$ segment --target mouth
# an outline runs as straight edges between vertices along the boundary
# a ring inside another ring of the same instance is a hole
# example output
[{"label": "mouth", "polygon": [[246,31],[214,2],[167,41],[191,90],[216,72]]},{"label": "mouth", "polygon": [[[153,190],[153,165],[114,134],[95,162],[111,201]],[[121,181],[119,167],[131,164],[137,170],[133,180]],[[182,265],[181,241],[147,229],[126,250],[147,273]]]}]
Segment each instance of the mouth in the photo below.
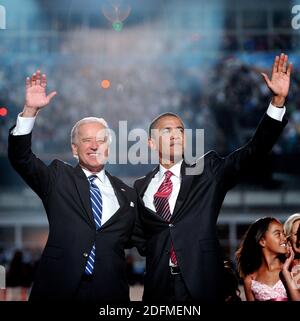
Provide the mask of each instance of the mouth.
[{"label": "mouth", "polygon": [[287,243],[283,243],[279,245],[281,246],[279,247],[283,247],[286,248],[287,247]]},{"label": "mouth", "polygon": [[171,143],[170,145],[171,147],[176,146],[182,146],[182,143],[178,142],[176,143]]},{"label": "mouth", "polygon": [[101,154],[99,153],[88,153],[87,155],[90,157],[96,158],[101,156]]}]

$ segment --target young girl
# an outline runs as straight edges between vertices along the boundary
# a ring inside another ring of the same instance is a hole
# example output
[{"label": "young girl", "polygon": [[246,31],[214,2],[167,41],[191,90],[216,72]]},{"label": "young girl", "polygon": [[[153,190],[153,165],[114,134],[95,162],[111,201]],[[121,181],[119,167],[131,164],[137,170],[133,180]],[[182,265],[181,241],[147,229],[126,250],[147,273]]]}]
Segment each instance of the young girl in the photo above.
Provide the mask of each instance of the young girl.
[{"label": "young girl", "polygon": [[280,278],[280,274],[287,251],[287,241],[283,231],[283,226],[277,219],[270,217],[265,217],[256,221],[251,225],[246,233],[242,242],[236,254],[237,256],[238,270],[240,275],[244,281],[244,288],[247,301],[287,301],[288,298],[286,290]]}]

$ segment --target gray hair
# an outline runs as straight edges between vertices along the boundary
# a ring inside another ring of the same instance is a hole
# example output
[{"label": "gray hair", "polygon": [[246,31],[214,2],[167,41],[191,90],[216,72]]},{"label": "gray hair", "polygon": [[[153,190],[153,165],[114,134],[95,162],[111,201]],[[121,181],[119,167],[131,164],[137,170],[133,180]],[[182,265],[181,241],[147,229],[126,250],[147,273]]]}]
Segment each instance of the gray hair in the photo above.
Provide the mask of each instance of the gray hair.
[{"label": "gray hair", "polygon": [[292,215],[288,217],[288,218],[285,222],[283,228],[284,226],[284,232],[287,238],[291,237],[291,233],[293,224],[297,221],[300,220],[300,213],[296,213]]},{"label": "gray hair", "polygon": [[108,145],[110,145],[111,141],[112,141],[110,129],[107,123],[103,118],[91,117],[86,117],[76,122],[71,131],[71,144],[76,144],[76,142],[78,134],[78,130],[81,125],[91,123],[98,123],[104,126],[106,130],[106,134]]}]

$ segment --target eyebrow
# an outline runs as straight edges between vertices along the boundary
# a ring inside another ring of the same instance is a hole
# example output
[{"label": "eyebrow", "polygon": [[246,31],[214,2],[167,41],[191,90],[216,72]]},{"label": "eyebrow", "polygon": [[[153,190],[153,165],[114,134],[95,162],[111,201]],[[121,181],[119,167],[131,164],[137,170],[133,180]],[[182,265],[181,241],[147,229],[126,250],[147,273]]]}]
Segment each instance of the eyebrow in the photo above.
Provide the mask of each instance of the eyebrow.
[{"label": "eyebrow", "polygon": [[283,230],[277,229],[271,233],[274,234],[278,232],[281,233],[283,233]]},{"label": "eyebrow", "polygon": [[161,128],[164,129],[174,129],[172,128],[179,129],[184,129],[184,127],[183,126],[171,127],[167,127],[169,126]]}]

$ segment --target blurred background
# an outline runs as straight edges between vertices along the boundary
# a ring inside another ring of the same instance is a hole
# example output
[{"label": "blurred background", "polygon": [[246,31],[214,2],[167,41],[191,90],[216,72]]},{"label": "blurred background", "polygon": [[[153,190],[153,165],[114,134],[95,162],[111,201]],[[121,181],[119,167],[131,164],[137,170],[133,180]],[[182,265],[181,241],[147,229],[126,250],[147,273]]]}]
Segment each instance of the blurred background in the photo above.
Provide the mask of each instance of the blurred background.
[{"label": "blurred background", "polygon": [[[46,164],[55,158],[73,163],[69,140],[71,128],[76,121],[83,117],[92,115],[105,118],[113,129],[118,133],[118,121],[127,120],[128,129],[141,128],[146,130],[151,119],[161,112],[169,111],[177,113],[184,119],[187,128],[203,128],[205,132],[205,151],[214,149],[224,156],[243,144],[251,137],[272,96],[261,78],[260,72],[270,73],[274,57],[284,51],[295,66],[287,107],[289,123],[270,157],[254,176],[252,172],[227,195],[218,222],[219,235],[226,258],[234,261],[234,253],[243,234],[251,222],[262,216],[271,215],[283,220],[300,209],[300,140],[300,57],[300,9],[295,1],[283,0],[222,0],[150,0],[0,0],[0,219],[0,264],[6,268],[6,291],[0,289],[0,300],[26,300],[48,232],[47,220],[41,202],[14,172],[7,161],[7,135],[24,103],[24,80],[38,68],[48,75],[48,90],[57,90],[58,94],[49,107],[40,112],[33,133],[33,150]],[[139,301],[142,289],[144,261],[134,249],[127,253],[129,278],[132,286],[132,298]],[[150,169],[151,165],[119,165],[108,165],[110,172],[120,177],[130,185]]]}]

